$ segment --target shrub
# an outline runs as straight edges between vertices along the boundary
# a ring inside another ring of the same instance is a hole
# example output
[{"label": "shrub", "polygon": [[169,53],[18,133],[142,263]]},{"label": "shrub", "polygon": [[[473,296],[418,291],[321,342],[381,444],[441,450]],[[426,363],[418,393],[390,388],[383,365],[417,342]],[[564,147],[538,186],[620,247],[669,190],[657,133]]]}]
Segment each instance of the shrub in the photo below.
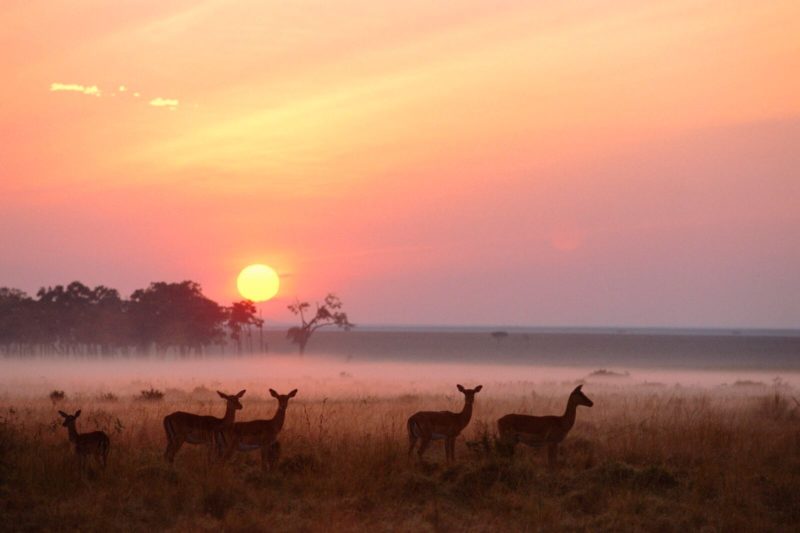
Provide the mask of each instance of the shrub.
[{"label": "shrub", "polygon": [[149,390],[142,390],[140,394],[139,399],[143,401],[161,401],[164,397],[164,393],[161,391],[151,387]]},{"label": "shrub", "polygon": [[98,400],[104,402],[117,402],[119,398],[114,394],[110,392],[106,392],[108,393],[102,393],[98,396]]},{"label": "shrub", "polygon": [[66,393],[62,390],[54,390],[50,392],[48,397],[54,405],[66,399]]}]

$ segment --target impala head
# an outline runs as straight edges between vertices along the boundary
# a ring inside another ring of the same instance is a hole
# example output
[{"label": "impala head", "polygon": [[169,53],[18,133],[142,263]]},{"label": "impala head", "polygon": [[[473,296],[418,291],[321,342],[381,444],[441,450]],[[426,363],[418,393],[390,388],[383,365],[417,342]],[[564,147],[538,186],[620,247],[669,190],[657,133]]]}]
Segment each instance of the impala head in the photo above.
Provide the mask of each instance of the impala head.
[{"label": "impala head", "polygon": [[465,389],[462,385],[458,384],[456,388],[465,395],[465,400],[467,404],[472,404],[474,401],[475,394],[479,392],[482,388],[482,385],[479,385],[473,389]]},{"label": "impala head", "polygon": [[274,389],[269,389],[271,396],[277,399],[279,403],[279,408],[286,409],[288,406],[289,399],[294,397],[298,393],[297,389],[292,390],[291,392],[285,395],[278,394]]},{"label": "impala head", "polygon": [[592,407],[594,402],[588,398],[582,391],[582,385],[578,385],[573,391],[570,396],[570,401],[575,403],[577,405],[582,405]]},{"label": "impala head", "polygon": [[218,391],[217,392],[220,397],[226,400],[229,406],[236,410],[242,410],[242,405],[239,400],[244,394],[245,394],[246,390],[241,390],[238,394],[234,395],[228,395],[222,392]]},{"label": "impala head", "polygon": [[65,419],[62,426],[67,427],[71,424],[74,424],[75,420],[80,416],[82,410],[77,410],[74,415],[70,415],[62,411],[58,411],[61,416]]}]

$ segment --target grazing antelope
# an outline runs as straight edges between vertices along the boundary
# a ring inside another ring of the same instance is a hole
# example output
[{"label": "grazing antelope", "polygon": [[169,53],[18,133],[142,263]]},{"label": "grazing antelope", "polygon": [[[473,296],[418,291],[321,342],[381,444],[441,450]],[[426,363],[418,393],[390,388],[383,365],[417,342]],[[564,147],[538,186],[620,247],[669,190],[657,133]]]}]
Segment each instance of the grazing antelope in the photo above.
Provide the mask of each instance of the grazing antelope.
[{"label": "grazing antelope", "polygon": [[106,467],[108,454],[110,446],[110,438],[102,431],[98,431],[81,434],[77,432],[76,425],[76,419],[81,415],[81,410],[77,410],[74,415],[70,415],[62,411],[58,411],[60,415],[64,418],[63,426],[68,428],[69,441],[74,444],[75,452],[78,457],[79,463],[79,471],[81,475],[86,468],[88,455],[93,455],[98,459],[104,470]]},{"label": "grazing antelope", "polygon": [[420,460],[432,440],[444,440],[446,459],[450,461],[454,460],[455,440],[461,432],[468,424],[471,418],[475,394],[482,390],[482,384],[472,389],[465,389],[460,383],[456,388],[465,395],[465,403],[461,412],[457,413],[446,411],[435,412],[431,411],[421,411],[416,413],[409,418],[407,424],[409,439],[409,456],[413,451],[418,438],[420,441],[418,452]]},{"label": "grazing antelope", "polygon": [[209,446],[209,457],[213,452],[216,433],[234,424],[235,411],[243,408],[239,400],[247,392],[243,390],[235,395],[230,395],[217,391],[218,395],[226,401],[226,411],[223,418],[205,415],[200,415],[179,411],[171,413],[164,418],[163,423],[168,442],[164,457],[171,463],[174,461],[174,457],[185,441],[191,444],[203,444]]},{"label": "grazing antelope", "polygon": [[517,414],[509,414],[498,419],[497,424],[501,442],[509,445],[512,452],[517,443],[521,442],[532,447],[548,446],[548,462],[551,467],[555,466],[557,454],[557,446],[567,435],[575,423],[577,406],[581,405],[592,407],[593,403],[582,391],[582,385],[578,385],[570,394],[564,415],[558,416],[533,416]]},{"label": "grazing antelope", "polygon": [[283,426],[289,400],[297,394],[297,388],[285,395],[278,394],[275,390],[269,389],[270,395],[278,400],[278,406],[273,418],[266,420],[257,420],[242,422],[236,422],[228,428],[218,433],[218,437],[221,441],[220,448],[224,450],[224,458],[228,459],[234,451],[245,452],[261,449],[261,461],[262,469],[273,468],[278,460],[280,452],[280,445],[277,439]]}]

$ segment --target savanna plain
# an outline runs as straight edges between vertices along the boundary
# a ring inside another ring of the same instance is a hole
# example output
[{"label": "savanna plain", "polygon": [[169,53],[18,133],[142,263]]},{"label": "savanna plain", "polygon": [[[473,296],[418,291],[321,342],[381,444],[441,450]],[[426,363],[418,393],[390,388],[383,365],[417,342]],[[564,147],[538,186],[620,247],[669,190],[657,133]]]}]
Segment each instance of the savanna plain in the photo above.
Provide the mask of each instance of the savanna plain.
[{"label": "savanna plain", "polygon": [[[485,365],[356,363],[336,358],[255,357],[140,362],[68,360],[5,361],[0,403],[0,528],[11,531],[65,530],[100,531],[354,531],[796,531],[800,520],[800,407],[796,373],[725,380],[719,374],[604,371],[592,368],[566,369]],[[237,420],[270,419],[278,406],[267,389],[285,393],[296,387],[299,391],[289,404],[280,439],[282,454],[274,469],[263,471],[259,452],[237,453],[226,463],[210,458],[205,447],[184,445],[171,466],[163,458],[166,442],[162,418],[175,410],[222,416],[226,405],[214,391],[233,393],[246,388]],[[545,450],[518,446],[513,456],[497,442],[495,421],[505,413],[561,414],[576,383],[584,383],[583,390],[595,406],[578,408],[576,424],[560,447],[557,468],[550,469]],[[484,386],[476,398],[472,419],[456,443],[456,462],[446,464],[441,440],[433,443],[422,461],[408,455],[407,418],[417,410],[461,410],[464,401],[455,384]],[[92,461],[82,476],[58,411],[72,412],[81,409],[78,432],[104,430],[112,439],[107,469]],[[48,393],[64,389],[63,399]]]}]

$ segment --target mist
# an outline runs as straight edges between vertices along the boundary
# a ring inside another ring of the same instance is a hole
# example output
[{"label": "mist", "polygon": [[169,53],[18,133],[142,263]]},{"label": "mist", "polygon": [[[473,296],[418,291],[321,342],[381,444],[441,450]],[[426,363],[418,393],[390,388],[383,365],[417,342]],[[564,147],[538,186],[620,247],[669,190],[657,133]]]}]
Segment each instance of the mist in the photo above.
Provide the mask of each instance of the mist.
[{"label": "mist", "polygon": [[7,359],[0,361],[0,386],[5,396],[42,397],[53,390],[64,390],[71,395],[90,396],[108,392],[124,396],[135,396],[145,389],[154,388],[173,394],[184,394],[203,389],[230,391],[247,389],[250,396],[267,396],[269,387],[281,391],[299,388],[304,398],[346,398],[370,396],[389,397],[410,394],[454,394],[458,383],[468,386],[484,384],[482,397],[523,395],[542,390],[555,392],[585,382],[588,389],[612,389],[678,392],[693,390],[702,391],[763,393],[775,386],[796,388],[800,383],[800,372],[789,370],[760,370],[750,369],[712,370],[582,366],[557,366],[471,363],[419,362],[349,360],[340,356],[323,354],[303,357],[293,355],[144,359],[65,359],[61,357],[42,357],[31,360]]}]

